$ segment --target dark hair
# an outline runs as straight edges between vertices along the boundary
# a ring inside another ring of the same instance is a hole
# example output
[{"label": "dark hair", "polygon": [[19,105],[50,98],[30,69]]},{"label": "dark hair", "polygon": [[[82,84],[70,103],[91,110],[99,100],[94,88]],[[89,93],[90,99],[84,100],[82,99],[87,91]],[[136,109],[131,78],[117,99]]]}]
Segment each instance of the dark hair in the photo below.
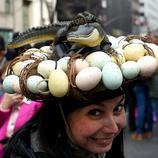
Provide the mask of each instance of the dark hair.
[{"label": "dark hair", "polygon": [[[69,142],[70,142],[66,132],[65,124],[63,116],[61,109],[61,105],[63,108],[63,112],[67,111],[66,112],[66,116],[64,112],[65,117],[75,109],[70,108],[70,107],[65,100],[64,104],[63,101],[57,99],[49,98],[44,101],[44,105],[36,115],[21,129],[19,133],[15,135],[10,144],[8,149],[7,150],[5,155],[6,157],[4,158],[8,158],[10,154],[16,150],[15,142],[18,142],[19,137],[23,137],[27,143],[29,141],[28,137],[27,137],[31,131],[35,128],[36,131],[37,129],[39,143],[42,148],[42,150],[46,153],[51,157],[55,157],[60,158],[64,157],[67,158],[73,158],[75,153],[74,150]],[[111,150],[106,154],[106,158],[113,158],[117,156],[119,158],[124,158],[123,147],[123,130],[115,139],[112,146]],[[75,107],[79,109],[79,106]]]},{"label": "dark hair", "polygon": [[5,49],[5,41],[3,37],[1,35],[0,38],[0,51],[4,51]]}]

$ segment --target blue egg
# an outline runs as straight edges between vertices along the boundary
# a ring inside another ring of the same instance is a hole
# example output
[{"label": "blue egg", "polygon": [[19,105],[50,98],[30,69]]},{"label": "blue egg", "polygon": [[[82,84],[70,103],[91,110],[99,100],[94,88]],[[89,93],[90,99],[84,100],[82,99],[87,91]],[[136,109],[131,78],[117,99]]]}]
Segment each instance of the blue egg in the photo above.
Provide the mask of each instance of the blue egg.
[{"label": "blue egg", "polygon": [[18,76],[14,75],[10,75],[8,76],[4,79],[3,84],[2,86],[4,91],[11,94],[15,93],[15,91],[13,89],[13,85],[14,81],[18,79]]},{"label": "blue egg", "polygon": [[119,88],[122,84],[123,80],[123,76],[121,71],[118,65],[112,62],[109,62],[105,64],[102,71],[102,80],[104,85],[107,89],[114,90]]}]

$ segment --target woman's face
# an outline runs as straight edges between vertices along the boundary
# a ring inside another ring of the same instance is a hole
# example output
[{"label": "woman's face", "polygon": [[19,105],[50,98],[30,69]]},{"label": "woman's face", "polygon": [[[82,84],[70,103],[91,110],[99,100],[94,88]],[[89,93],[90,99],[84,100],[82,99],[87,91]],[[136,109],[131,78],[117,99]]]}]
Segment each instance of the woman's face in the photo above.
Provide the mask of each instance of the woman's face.
[{"label": "woman's face", "polygon": [[118,96],[116,98],[104,101],[102,101],[96,104],[92,104],[83,108],[77,110],[71,113],[68,118],[68,123],[70,127],[69,131],[74,142],[76,144],[88,151],[92,152],[93,153],[101,153],[106,152],[110,150],[114,139],[126,125],[126,119],[124,107],[124,96]]}]

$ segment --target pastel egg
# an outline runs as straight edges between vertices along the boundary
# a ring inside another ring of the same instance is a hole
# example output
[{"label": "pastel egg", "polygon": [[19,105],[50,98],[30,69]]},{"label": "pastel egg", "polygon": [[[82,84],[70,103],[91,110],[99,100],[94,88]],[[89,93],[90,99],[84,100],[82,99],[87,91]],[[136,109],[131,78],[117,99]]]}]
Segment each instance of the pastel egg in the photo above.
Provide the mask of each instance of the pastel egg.
[{"label": "pastel egg", "polygon": [[65,96],[68,92],[69,88],[69,85],[68,78],[65,72],[61,69],[56,69],[52,71],[49,77],[48,84],[49,89],[51,94],[56,97],[61,97]]},{"label": "pastel egg", "polygon": [[108,89],[113,90],[118,89],[122,84],[123,80],[123,76],[121,71],[118,65],[112,62],[109,62],[105,64],[102,71],[102,78],[104,86]]},{"label": "pastel egg", "polygon": [[12,68],[13,72],[15,75],[20,76],[20,74],[23,69],[24,68],[29,64],[33,63],[35,61],[33,60],[27,60],[23,61],[20,61],[13,65]]},{"label": "pastel egg", "polygon": [[137,39],[133,39],[128,42],[130,43],[141,44],[145,44],[144,43],[142,40]]},{"label": "pastel egg", "polygon": [[116,63],[117,65],[117,63],[122,64],[125,62],[125,58],[123,54],[118,53],[117,56],[111,56],[112,62]]},{"label": "pastel egg", "polygon": [[140,68],[137,62],[133,61],[128,61],[126,62],[121,65],[121,69],[124,77],[127,79],[133,79],[139,75],[140,69]]},{"label": "pastel egg", "polygon": [[105,63],[109,62],[110,60],[111,62],[111,57],[104,52],[100,51],[95,51],[97,52],[94,52],[88,55],[85,59],[89,64],[91,67],[99,67],[97,68],[102,69]]},{"label": "pastel egg", "polygon": [[137,61],[137,62],[140,68],[140,75],[144,77],[149,77],[153,75],[157,68],[158,64],[157,59],[152,56],[145,56],[141,58]]},{"label": "pastel egg", "polygon": [[108,38],[112,45],[110,46],[115,49],[117,46],[118,48],[118,41],[116,37],[109,35],[108,34]]},{"label": "pastel egg", "polygon": [[78,74],[82,69],[83,69],[88,67],[89,65],[89,63],[85,60],[81,59],[77,59],[75,62],[75,69]]},{"label": "pastel egg", "polygon": [[61,68],[65,73],[67,71],[68,65],[68,64],[70,57],[64,57],[60,59],[59,59],[57,63],[58,63],[58,67]]},{"label": "pastel egg", "polygon": [[150,49],[151,47],[151,51],[152,50],[154,54],[156,59],[158,60],[158,46],[156,44],[150,43],[145,43]]},{"label": "pastel egg", "polygon": [[41,50],[45,53],[46,53],[48,57],[52,57],[54,53],[53,54],[53,50],[51,46],[44,46],[39,49]]},{"label": "pastel egg", "polygon": [[30,55],[34,53],[35,52],[40,52],[40,50],[36,48],[31,48],[27,50],[22,54],[25,55]]},{"label": "pastel egg", "polygon": [[3,85],[2,86],[4,91],[11,94],[15,93],[14,89],[13,88],[13,83],[17,82],[19,80],[18,76],[14,75],[8,75],[8,77],[7,75],[3,81]]},{"label": "pastel egg", "polygon": [[13,89],[15,92],[20,94],[21,92],[20,84],[19,81],[19,77],[16,79],[15,79],[12,85]]},{"label": "pastel egg", "polygon": [[143,57],[147,52],[147,51],[143,46],[142,44],[137,44],[133,43],[128,45],[124,48],[124,53],[123,53],[125,57],[126,60],[129,60],[136,61]]},{"label": "pastel egg", "polygon": [[102,73],[100,69],[96,67],[88,67],[84,69],[79,72],[76,76],[76,85],[79,89],[84,91],[88,91],[96,87],[98,83],[99,83],[101,79]]},{"label": "pastel egg", "polygon": [[45,60],[41,62],[40,62],[37,68],[37,72],[45,78],[49,78],[50,73],[54,70],[56,65],[55,61],[51,60]]},{"label": "pastel egg", "polygon": [[37,94],[41,92],[45,92],[49,89],[47,87],[47,83],[41,76],[35,75],[31,75],[33,76],[28,77],[27,82],[27,87],[30,92]]}]

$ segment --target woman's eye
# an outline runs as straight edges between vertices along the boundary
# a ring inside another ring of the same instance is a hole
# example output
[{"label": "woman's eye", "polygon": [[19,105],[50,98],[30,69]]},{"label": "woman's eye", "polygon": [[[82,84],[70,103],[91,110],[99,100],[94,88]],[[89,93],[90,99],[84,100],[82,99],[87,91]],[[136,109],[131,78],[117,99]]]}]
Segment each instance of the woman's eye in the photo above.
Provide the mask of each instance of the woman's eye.
[{"label": "woman's eye", "polygon": [[114,112],[121,112],[124,107],[124,105],[122,104],[117,105],[114,109]]},{"label": "woman's eye", "polygon": [[94,110],[90,110],[88,113],[89,115],[94,116],[100,116],[101,112],[99,109],[92,109]]}]

